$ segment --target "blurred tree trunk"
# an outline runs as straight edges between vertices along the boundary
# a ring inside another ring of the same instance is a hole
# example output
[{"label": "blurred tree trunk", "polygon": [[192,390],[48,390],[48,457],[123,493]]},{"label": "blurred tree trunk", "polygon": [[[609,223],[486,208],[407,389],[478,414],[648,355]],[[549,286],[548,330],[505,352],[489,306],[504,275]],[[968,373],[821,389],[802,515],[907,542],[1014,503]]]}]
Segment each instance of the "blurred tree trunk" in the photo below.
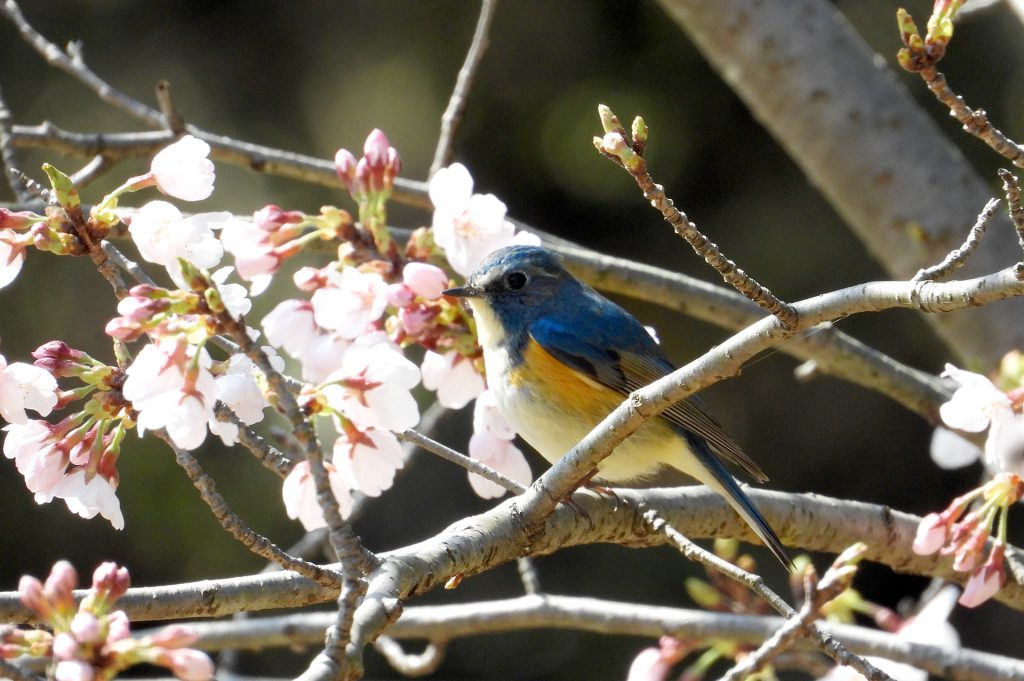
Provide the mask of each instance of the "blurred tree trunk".
[{"label": "blurred tree trunk", "polygon": [[[760,0],[658,0],[668,14],[688,33],[700,50],[833,205],[872,254],[895,279],[909,279],[921,268],[935,263],[960,244],[993,191],[916,103],[879,56],[875,55],[831,3],[821,0],[790,0],[767,2]],[[1006,350],[1024,345],[1024,324],[1019,323],[1024,301],[1015,301],[950,315],[927,315],[929,321],[963,364],[990,367]],[[1007,218],[1000,216],[989,228],[985,242],[962,273],[977,274],[999,270],[1022,258],[1015,234]],[[894,53],[899,45],[895,17],[892,23]],[[922,26],[927,17],[916,17]]]}]

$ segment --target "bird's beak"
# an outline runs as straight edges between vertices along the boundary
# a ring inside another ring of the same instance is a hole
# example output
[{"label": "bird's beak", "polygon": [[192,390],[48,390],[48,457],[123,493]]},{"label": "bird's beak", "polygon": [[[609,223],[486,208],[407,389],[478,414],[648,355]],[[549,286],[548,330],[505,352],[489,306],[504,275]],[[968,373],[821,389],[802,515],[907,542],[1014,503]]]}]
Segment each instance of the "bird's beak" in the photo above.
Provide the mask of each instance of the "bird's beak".
[{"label": "bird's beak", "polygon": [[484,292],[482,290],[474,286],[466,285],[466,286],[448,289],[442,292],[444,295],[459,298],[472,298],[481,296]]}]

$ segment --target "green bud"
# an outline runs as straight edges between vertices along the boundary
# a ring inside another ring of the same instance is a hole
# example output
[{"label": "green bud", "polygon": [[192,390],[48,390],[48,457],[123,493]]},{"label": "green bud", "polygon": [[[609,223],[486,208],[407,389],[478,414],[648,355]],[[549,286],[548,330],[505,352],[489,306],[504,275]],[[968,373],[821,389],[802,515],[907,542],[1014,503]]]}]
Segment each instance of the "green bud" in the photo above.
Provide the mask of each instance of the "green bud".
[{"label": "green bud", "polygon": [[899,29],[901,33],[901,39],[904,44],[909,46],[909,42],[912,36],[919,36],[919,31],[915,23],[909,13],[905,9],[901,8],[897,10],[897,20]]},{"label": "green bud", "polygon": [[608,106],[602,104],[598,106],[599,116],[604,130],[606,134],[611,133],[618,133],[625,137],[626,132],[624,127]]},{"label": "green bud", "polygon": [[633,148],[638,154],[643,155],[646,146],[648,135],[648,128],[643,118],[637,115],[633,121],[631,131],[632,132]]},{"label": "green bud", "polygon": [[59,205],[72,217],[81,217],[81,204],[79,194],[70,178],[49,163],[44,163],[42,168],[47,175],[57,198]]},{"label": "green bud", "polygon": [[708,583],[698,578],[691,577],[686,579],[684,585],[688,595],[699,606],[705,609],[712,610],[716,610],[721,608],[723,604],[723,599],[721,594]]}]

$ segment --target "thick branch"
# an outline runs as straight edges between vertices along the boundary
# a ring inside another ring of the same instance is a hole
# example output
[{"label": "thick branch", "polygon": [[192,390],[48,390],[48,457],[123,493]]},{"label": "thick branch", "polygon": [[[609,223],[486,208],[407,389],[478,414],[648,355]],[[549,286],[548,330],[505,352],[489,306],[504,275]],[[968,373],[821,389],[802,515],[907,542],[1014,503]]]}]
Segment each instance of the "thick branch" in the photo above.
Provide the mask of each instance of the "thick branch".
[{"label": "thick branch", "polygon": [[[515,511],[516,499],[510,499],[483,514],[468,517],[425,541],[380,555],[381,568],[391,572],[396,590],[382,591],[381,597],[406,598],[443,585],[456,574],[468,576],[486,571],[524,555],[547,555],[568,546],[593,543],[617,543],[635,547],[660,545],[666,541],[664,535],[648,532],[638,505],[656,511],[681,532],[692,538],[732,536],[755,541],[752,531],[719,496],[702,486],[669,489],[616,490],[619,502],[588,492],[578,493],[573,500],[590,515],[591,523],[581,522],[577,511],[562,505],[546,520],[542,532],[527,537]],[[857,540],[869,544],[867,558],[902,572],[931,576],[962,583],[966,576],[953,570],[951,560],[940,556],[918,556],[910,549],[920,518],[878,505],[836,499],[814,494],[788,494],[747,488],[748,493],[786,544],[814,551],[838,553]],[[338,592],[323,588],[288,571],[159,587],[133,587],[117,604],[135,621],[218,616],[238,612],[302,606],[330,601]],[[22,606],[15,591],[0,593],[0,620],[21,623],[34,621],[34,615]],[[995,598],[1011,607],[1024,610],[1024,587],[1010,580]],[[1012,547],[1008,553],[1017,560],[1024,560],[1024,552]]]},{"label": "thick branch", "polygon": [[[667,635],[687,639],[725,639],[755,646],[769,637],[783,625],[782,618],[732,614],[559,595],[544,595],[464,604],[408,607],[386,633],[394,639],[433,639],[439,636],[451,639],[538,629],[559,629],[591,632],[596,634],[656,637]],[[822,630],[843,641],[853,652],[905,662],[952,681],[994,681],[1024,675],[1024,661],[968,649],[954,650],[945,647],[911,643],[894,635],[862,627],[821,623]],[[303,613],[274,617],[254,618],[239,622],[200,622],[192,625],[200,636],[198,647],[211,651],[233,648],[255,649],[302,646],[318,643],[331,613]],[[805,642],[797,647],[810,648]]]}]

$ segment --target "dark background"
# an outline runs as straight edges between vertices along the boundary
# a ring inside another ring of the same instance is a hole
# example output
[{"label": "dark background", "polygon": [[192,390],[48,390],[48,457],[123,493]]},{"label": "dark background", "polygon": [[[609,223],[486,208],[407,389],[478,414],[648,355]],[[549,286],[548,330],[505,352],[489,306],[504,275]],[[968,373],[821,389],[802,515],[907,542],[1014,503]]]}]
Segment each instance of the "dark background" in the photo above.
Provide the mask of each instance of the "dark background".
[{"label": "dark background", "polygon": [[[742,267],[789,301],[886,275],[682,34],[654,3],[503,1],[455,144],[455,158],[470,167],[479,191],[497,193],[515,218],[596,249],[715,281],[712,274],[643,201],[629,177],[594,152],[590,139],[600,132],[595,106],[606,102],[626,120],[640,112],[651,128],[649,159],[653,173],[687,214]],[[116,87],[150,104],[156,80],[170,80],[178,107],[190,123],[236,138],[330,159],[341,145],[358,152],[369,129],[382,127],[403,156],[405,177],[425,180],[443,110],[475,25],[479,5],[465,0],[420,2],[118,1],[24,1],[27,19],[52,41],[83,40],[88,65]],[[772,477],[771,488],[859,499],[917,513],[937,510],[978,481],[980,467],[942,473],[927,457],[931,426],[878,394],[826,377],[803,385],[793,379],[794,360],[778,352],[755,361],[737,378],[705,391],[713,412]],[[68,513],[61,502],[36,506],[9,461],[0,463],[0,589],[13,589],[21,573],[45,574],[55,559],[69,558],[87,575],[101,559],[124,563],[139,586],[235,575],[260,570],[262,563],[222,532],[163,446],[130,434],[121,462],[120,498],[128,526],[119,533],[101,519],[86,521]],[[0,351],[13,363],[54,337],[109,361],[112,350],[101,329],[116,307],[108,288],[86,259],[55,258],[33,251],[18,282],[0,292]],[[651,641],[543,631],[455,641],[437,678],[622,679],[633,655]],[[697,571],[672,551],[598,546],[570,549],[537,561],[543,585],[550,592],[687,606],[682,579]],[[970,104],[985,107],[999,127],[1021,138],[1021,24],[1009,11],[997,7],[962,21],[943,69]],[[18,124],[53,123],[74,131],[139,131],[141,125],[102,103],[70,77],[47,67],[7,23],[0,22],[0,86]],[[472,495],[460,470],[422,454],[356,525],[369,547],[378,551],[425,538],[460,517],[490,505]],[[274,541],[286,546],[302,534],[282,513],[279,482],[242,451],[225,451],[211,443],[198,453],[234,509]],[[216,194],[196,209],[250,213],[268,202],[313,213],[323,203],[352,208],[341,192],[298,184],[219,164]],[[911,365],[937,372],[950,357],[921,319],[907,311],[844,319],[839,328]],[[683,362],[725,338],[727,332],[636,301],[621,301],[646,323],[656,325],[671,356]],[[975,611],[959,610],[953,616],[967,646],[1019,655],[1019,614],[991,603]],[[868,43],[895,67],[895,2],[837,2]],[[458,591],[430,593],[415,603],[441,603],[516,595],[522,590],[511,566],[464,582]],[[865,597],[890,606],[919,593],[927,581],[867,565],[856,583]],[[1000,159],[962,134],[916,78],[902,74],[910,89],[988,179]],[[311,655],[270,654],[249,658],[245,671],[265,675],[297,673]],[[87,202],[146,167],[142,162],[124,164],[83,194]],[[438,437],[462,450],[468,440],[467,413],[447,418]],[[25,154],[25,168],[37,178],[44,159],[70,172],[82,162],[50,154]],[[430,215],[396,208],[390,221],[407,226],[429,224]],[[785,591],[782,571],[759,552],[772,585]],[[914,0],[906,4],[923,25],[932,3]],[[371,653],[370,675],[396,676]],[[275,303],[266,296],[257,302],[257,319]],[[283,280],[277,298],[294,295]]]}]

